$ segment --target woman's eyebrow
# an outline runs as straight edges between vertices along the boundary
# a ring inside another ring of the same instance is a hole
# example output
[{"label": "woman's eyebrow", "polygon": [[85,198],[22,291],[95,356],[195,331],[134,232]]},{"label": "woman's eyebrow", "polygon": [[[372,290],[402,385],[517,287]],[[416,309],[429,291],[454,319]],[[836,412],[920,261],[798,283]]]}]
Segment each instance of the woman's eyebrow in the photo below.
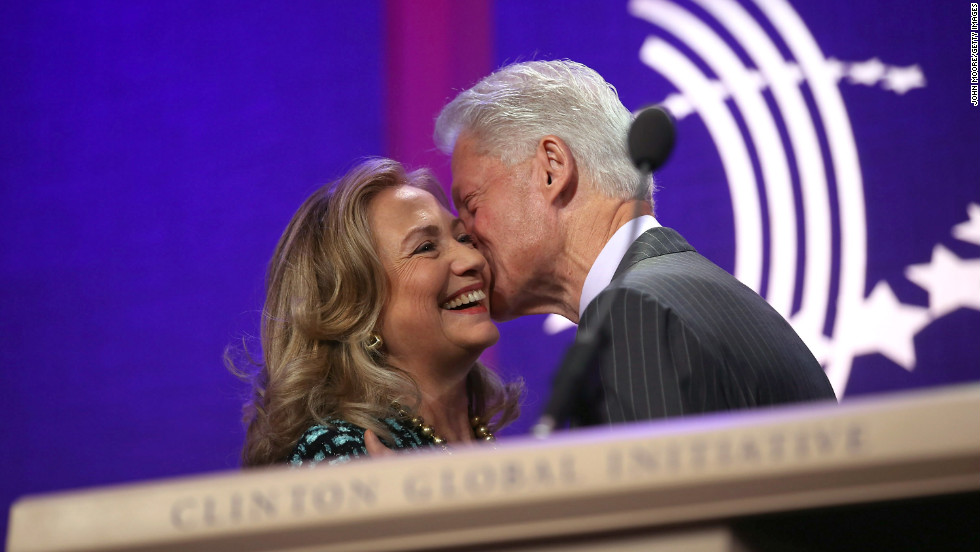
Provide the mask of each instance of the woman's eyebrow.
[{"label": "woman's eyebrow", "polygon": [[439,227],[434,224],[430,224],[426,225],[422,225],[416,226],[409,230],[402,242],[401,247],[408,247],[410,243],[419,236],[434,237],[439,235]]}]

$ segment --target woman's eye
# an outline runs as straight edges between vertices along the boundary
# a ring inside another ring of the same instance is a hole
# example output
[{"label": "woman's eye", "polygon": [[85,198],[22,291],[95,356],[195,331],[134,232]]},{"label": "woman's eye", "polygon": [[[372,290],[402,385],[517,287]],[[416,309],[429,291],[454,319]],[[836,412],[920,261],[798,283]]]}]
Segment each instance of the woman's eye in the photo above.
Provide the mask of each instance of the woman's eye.
[{"label": "woman's eye", "polygon": [[471,245],[475,244],[474,240],[470,234],[467,234],[463,233],[465,234],[461,234],[457,237],[457,241],[460,243],[471,244]]},{"label": "woman's eye", "polygon": [[424,242],[416,248],[413,252],[413,254],[420,254],[436,250],[435,249],[435,244],[431,242]]}]

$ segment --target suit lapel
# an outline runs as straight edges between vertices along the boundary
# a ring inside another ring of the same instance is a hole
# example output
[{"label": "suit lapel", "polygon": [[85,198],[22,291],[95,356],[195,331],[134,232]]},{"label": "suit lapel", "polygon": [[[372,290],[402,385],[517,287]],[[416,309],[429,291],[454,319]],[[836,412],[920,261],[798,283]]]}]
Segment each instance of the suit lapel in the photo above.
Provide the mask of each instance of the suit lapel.
[{"label": "suit lapel", "polygon": [[664,227],[652,228],[644,233],[632,243],[623,259],[615,271],[614,280],[633,265],[645,259],[672,253],[688,251],[696,251],[679,233],[672,229]]}]

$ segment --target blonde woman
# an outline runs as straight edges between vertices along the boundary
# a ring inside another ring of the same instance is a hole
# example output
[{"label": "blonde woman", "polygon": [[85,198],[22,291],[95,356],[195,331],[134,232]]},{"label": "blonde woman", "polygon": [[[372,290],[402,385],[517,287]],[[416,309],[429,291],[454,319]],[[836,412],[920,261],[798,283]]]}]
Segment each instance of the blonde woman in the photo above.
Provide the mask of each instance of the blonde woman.
[{"label": "blonde woman", "polygon": [[296,465],[345,462],[381,449],[377,440],[392,449],[442,448],[478,440],[493,440],[493,432],[516,417],[522,382],[503,384],[497,375],[476,361],[482,352],[497,341],[499,332],[489,317],[487,299],[490,277],[488,266],[459,221],[447,209],[444,193],[427,171],[406,173],[398,162],[374,158],[359,165],[334,184],[317,189],[300,207],[282,235],[268,269],[262,327],[263,364],[253,378],[254,398],[246,407],[247,435],[242,458],[246,467],[284,462]]}]

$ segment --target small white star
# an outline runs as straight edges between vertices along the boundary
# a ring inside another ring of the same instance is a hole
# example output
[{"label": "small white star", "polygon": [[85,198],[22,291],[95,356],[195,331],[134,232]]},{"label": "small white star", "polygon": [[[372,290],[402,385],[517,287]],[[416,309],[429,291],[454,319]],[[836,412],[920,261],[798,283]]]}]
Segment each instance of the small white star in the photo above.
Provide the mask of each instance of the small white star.
[{"label": "small white star", "polygon": [[671,114],[676,120],[680,120],[693,113],[694,109],[692,103],[684,96],[677,93],[672,93],[661,103]]},{"label": "small white star", "polygon": [[884,89],[893,91],[901,96],[911,89],[925,87],[926,83],[925,77],[920,68],[917,64],[906,67],[890,67],[885,74],[881,85]]},{"label": "small white star", "polygon": [[828,76],[832,77],[836,83],[838,81],[844,76],[845,72],[844,63],[834,58],[829,58],[825,60],[825,66]]},{"label": "small white star", "polygon": [[[804,76],[802,71],[798,65],[793,63],[787,63],[784,67],[784,73],[796,84],[801,84],[804,80]],[[828,67],[828,71],[836,83],[841,77],[839,62],[836,70],[831,67]]]},{"label": "small white star", "polygon": [[872,86],[876,84],[882,77],[885,73],[885,65],[877,58],[873,58],[867,61],[855,63],[851,64],[849,72],[849,82],[856,84],[862,84]]},{"label": "small white star", "polygon": [[746,73],[754,89],[758,91],[763,91],[768,87],[768,83],[763,76],[761,72],[755,69],[748,69]]},{"label": "small white star", "polygon": [[571,328],[576,327],[576,324],[561,315],[555,314],[550,314],[545,319],[543,325],[543,331],[548,335],[554,335]]},{"label": "small white star", "polygon": [[969,220],[955,225],[952,230],[952,235],[956,238],[973,244],[980,245],[980,204],[975,203],[971,203],[967,209]]},{"label": "small white star", "polygon": [[722,101],[729,99],[732,95],[725,85],[721,81],[717,80],[713,80],[708,83],[712,86],[711,91]]},{"label": "small white star", "polygon": [[914,369],[916,362],[913,336],[930,323],[930,316],[925,308],[900,303],[886,281],[880,281],[862,305],[857,308],[846,324],[846,328],[842,334],[843,345],[849,347],[854,356],[876,353],[880,353],[909,371]]},{"label": "small white star", "polygon": [[936,244],[930,263],[913,265],[906,268],[906,277],[929,292],[929,312],[937,318],[964,307],[980,310],[980,259],[967,260],[961,259],[941,244]]}]

